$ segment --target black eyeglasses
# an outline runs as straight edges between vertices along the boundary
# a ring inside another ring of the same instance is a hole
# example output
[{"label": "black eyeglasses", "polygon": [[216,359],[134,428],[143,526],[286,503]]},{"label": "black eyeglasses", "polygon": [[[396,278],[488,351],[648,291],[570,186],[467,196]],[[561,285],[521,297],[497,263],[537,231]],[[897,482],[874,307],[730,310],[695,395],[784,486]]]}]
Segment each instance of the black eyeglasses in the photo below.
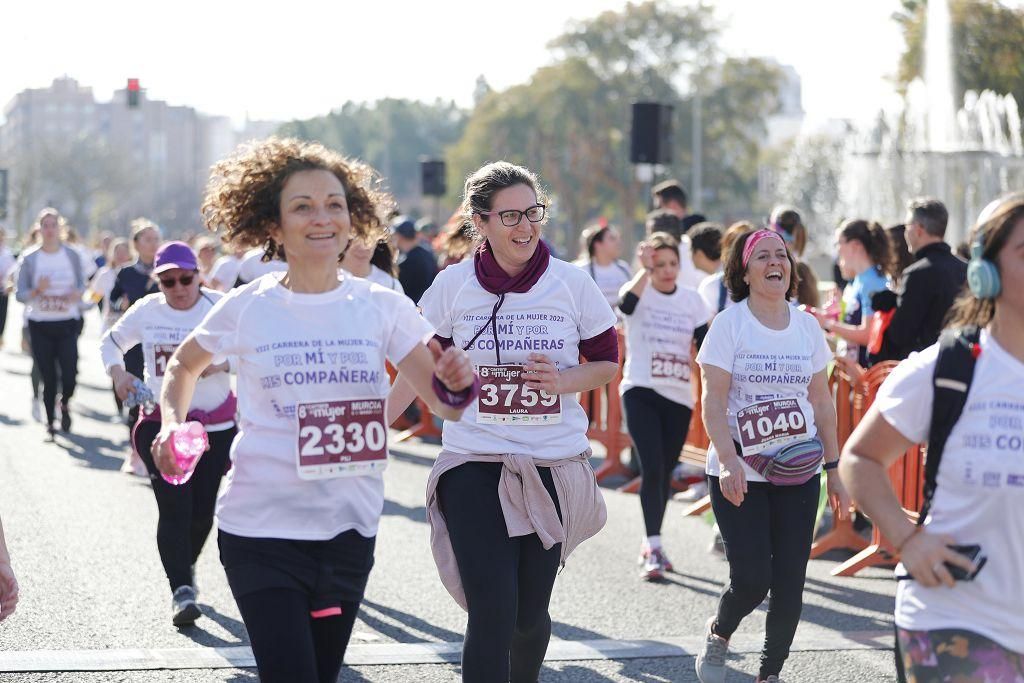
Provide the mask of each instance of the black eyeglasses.
[{"label": "black eyeglasses", "polygon": [[537,204],[524,211],[514,210],[506,210],[495,212],[478,212],[479,215],[488,216],[496,214],[500,217],[502,224],[507,227],[515,227],[521,222],[524,216],[532,223],[538,223],[544,220],[546,212],[546,206],[542,204]]},{"label": "black eyeglasses", "polygon": [[195,278],[195,274],[186,274],[188,275],[183,275],[176,279],[174,278],[158,278],[160,285],[166,289],[170,289],[174,288],[176,283],[186,287],[190,286],[193,282]]}]

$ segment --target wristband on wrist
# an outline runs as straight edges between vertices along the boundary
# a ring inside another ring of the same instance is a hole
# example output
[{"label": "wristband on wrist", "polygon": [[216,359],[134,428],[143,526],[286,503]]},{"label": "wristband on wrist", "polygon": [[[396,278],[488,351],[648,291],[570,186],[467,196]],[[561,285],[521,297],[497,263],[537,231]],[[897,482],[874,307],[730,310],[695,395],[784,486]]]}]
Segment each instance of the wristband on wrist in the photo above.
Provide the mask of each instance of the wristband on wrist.
[{"label": "wristband on wrist", "polygon": [[432,388],[435,394],[441,402],[447,406],[454,408],[466,408],[479,393],[481,383],[480,377],[474,374],[474,380],[472,384],[464,390],[457,392],[453,392],[444,385],[436,375],[432,375]]},{"label": "wristband on wrist", "polygon": [[823,464],[823,468],[825,471],[829,471],[837,469],[839,464],[838,460],[830,462],[826,462]]}]

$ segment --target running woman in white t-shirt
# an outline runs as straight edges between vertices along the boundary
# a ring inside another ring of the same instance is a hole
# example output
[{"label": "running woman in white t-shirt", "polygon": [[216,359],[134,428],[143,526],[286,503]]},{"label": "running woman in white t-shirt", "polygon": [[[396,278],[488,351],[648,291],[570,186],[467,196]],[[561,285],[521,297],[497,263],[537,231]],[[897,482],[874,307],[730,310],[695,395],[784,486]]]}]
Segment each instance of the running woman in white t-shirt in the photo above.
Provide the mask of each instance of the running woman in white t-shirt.
[{"label": "running woman in white t-shirt", "polygon": [[[159,407],[150,412],[142,410],[132,432],[133,444],[148,472],[158,507],[157,544],[162,564],[172,592],[172,622],[179,627],[190,625],[201,615],[196,600],[194,567],[213,524],[214,506],[221,479],[227,469],[230,447],[235,435],[236,400],[231,388],[227,362],[209,365],[198,382],[189,407],[189,419],[202,422],[208,434],[210,448],[200,459],[190,480],[180,485],[170,484],[161,477],[151,452],[151,446],[160,428],[161,419]],[[123,400],[133,393],[136,377],[125,369],[124,351],[139,344],[143,353],[145,383],[155,397],[159,395],[168,364],[176,348],[199,324],[223,294],[201,288],[197,259],[191,248],[183,242],[172,241],[163,244],[156,253],[152,275],[159,284],[160,292],[146,296],[131,306],[101,339],[101,355],[118,397]]]},{"label": "running woman in white t-shirt", "polygon": [[695,398],[690,380],[692,347],[694,330],[707,322],[709,312],[700,295],[693,289],[678,286],[679,254],[678,242],[668,233],[655,233],[638,247],[639,260],[643,268],[623,289],[618,306],[625,316],[626,336],[626,358],[620,391],[628,430],[636,448],[641,467],[640,499],[646,534],[641,549],[641,578],[659,581],[672,567],[661,545],[661,528],[671,491],[671,479],[688,432]]},{"label": "running woman in white t-shirt", "polygon": [[350,274],[378,284],[384,287],[404,294],[404,289],[395,275],[394,255],[387,240],[377,240],[373,242],[357,239],[351,239],[341,261],[341,269]]},{"label": "running woman in white t-shirt", "polygon": [[[1024,194],[1017,193],[993,202],[981,215],[970,240],[980,252],[968,268],[994,270],[996,286],[986,290],[974,286],[956,302],[951,329],[973,326],[981,328],[980,343],[970,349],[977,359],[963,410],[942,451],[934,495],[923,526],[913,526],[894,494],[886,471],[911,445],[928,442],[935,391],[933,381],[938,355],[938,343],[910,356],[897,367],[879,390],[879,395],[844,447],[841,471],[857,503],[900,553],[901,563],[896,572],[913,578],[899,583],[895,611],[898,657],[908,683],[939,681],[1020,681],[1024,670],[1024,480],[1024,300]],[[982,568],[948,546],[977,544],[987,560]],[[970,581],[955,581],[949,569],[952,565],[977,575]]]},{"label": "running woman in white t-shirt", "polygon": [[[550,637],[549,599],[558,567],[571,551],[605,524],[605,507],[589,462],[588,422],[576,394],[605,385],[616,373],[618,356],[614,313],[588,273],[551,256],[540,235],[546,209],[536,176],[526,168],[498,161],[478,169],[466,181],[461,214],[485,240],[472,258],[444,269],[419,301],[424,315],[444,343],[468,351],[481,379],[481,392],[460,421],[445,420],[441,450],[427,485],[427,505],[435,559],[444,587],[469,614],[462,661],[464,681],[512,682],[536,681]],[[406,398],[389,407],[394,417],[409,403]],[[395,399],[404,386],[396,382]]]},{"label": "running woman in white t-shirt", "polygon": [[287,252],[287,271],[267,274],[225,295],[176,351],[169,362],[161,396],[162,428],[154,447],[158,467],[166,474],[178,473],[169,448],[169,433],[186,418],[198,378],[215,358],[230,357],[238,361],[239,432],[232,447],[232,467],[217,504],[220,556],[249,636],[262,682],[336,682],[373,560],[375,538],[383,504],[382,470],[387,462],[385,403],[390,384],[384,361],[394,363],[438,414],[457,421],[461,404],[475,398],[473,370],[464,351],[435,349],[438,362],[425,344],[434,332],[406,297],[360,279],[338,274],[338,262],[350,237],[377,239],[390,199],[378,191],[373,170],[316,144],[290,139],[271,138],[243,147],[213,168],[203,209],[208,228],[224,231],[229,242],[264,246],[270,257]]},{"label": "running woman in white t-shirt", "polygon": [[79,253],[64,243],[62,236],[63,219],[56,209],[44,208],[37,219],[41,243],[21,256],[15,298],[26,305],[26,314],[34,363],[38,366],[43,379],[43,399],[48,437],[52,441],[56,431],[55,425],[59,366],[60,402],[60,430],[69,433],[72,424],[69,402],[75,390],[78,360],[77,340],[80,332],[81,314],[81,298],[86,285],[83,266]]},{"label": "running woman in white t-shirt", "polygon": [[619,258],[621,253],[621,237],[617,229],[608,225],[597,225],[586,228],[583,232],[581,238],[585,252],[573,263],[587,272],[595,280],[610,306],[616,306],[622,286],[631,279],[632,273],[627,263]]},{"label": "running woman in white t-shirt", "polygon": [[[848,515],[849,499],[835,471],[838,459],[835,409],[828,387],[826,367],[831,355],[815,318],[788,304],[798,285],[794,259],[781,237],[773,231],[762,230],[740,236],[732,247],[725,268],[726,283],[735,305],[716,315],[697,357],[703,381],[702,416],[711,441],[707,465],[713,510],[723,537],[730,575],[716,613],[707,623],[704,646],[695,663],[701,683],[724,682],[728,641],[741,622],[771,593],[758,681],[777,681],[800,619],[804,582],[819,498],[821,462],[825,462],[829,500],[838,518]],[[797,454],[803,467],[788,477],[777,476],[775,469]]]}]

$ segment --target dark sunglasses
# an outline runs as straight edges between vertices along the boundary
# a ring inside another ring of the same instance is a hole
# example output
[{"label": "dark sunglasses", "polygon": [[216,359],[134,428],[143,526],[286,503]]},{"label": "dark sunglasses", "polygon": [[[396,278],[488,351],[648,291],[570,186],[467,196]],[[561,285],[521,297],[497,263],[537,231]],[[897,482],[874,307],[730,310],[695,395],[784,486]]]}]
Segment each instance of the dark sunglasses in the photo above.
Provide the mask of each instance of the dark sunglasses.
[{"label": "dark sunglasses", "polygon": [[193,282],[196,276],[192,274],[180,276],[178,279],[172,278],[158,278],[160,285],[166,289],[170,289],[174,288],[175,284],[178,283],[184,287],[190,286]]}]

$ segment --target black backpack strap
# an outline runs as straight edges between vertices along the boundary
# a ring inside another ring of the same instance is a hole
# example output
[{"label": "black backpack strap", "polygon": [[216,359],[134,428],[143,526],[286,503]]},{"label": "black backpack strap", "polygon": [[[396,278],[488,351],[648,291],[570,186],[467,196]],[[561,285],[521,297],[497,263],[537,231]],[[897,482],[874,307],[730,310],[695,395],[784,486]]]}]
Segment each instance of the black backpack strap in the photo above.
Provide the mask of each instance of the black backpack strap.
[{"label": "black backpack strap", "polygon": [[963,411],[973,377],[981,331],[975,326],[968,326],[961,329],[943,331],[939,341],[939,353],[933,377],[934,396],[925,466],[925,476],[922,505],[917,525],[923,525],[935,493],[940,462],[948,437]]}]

